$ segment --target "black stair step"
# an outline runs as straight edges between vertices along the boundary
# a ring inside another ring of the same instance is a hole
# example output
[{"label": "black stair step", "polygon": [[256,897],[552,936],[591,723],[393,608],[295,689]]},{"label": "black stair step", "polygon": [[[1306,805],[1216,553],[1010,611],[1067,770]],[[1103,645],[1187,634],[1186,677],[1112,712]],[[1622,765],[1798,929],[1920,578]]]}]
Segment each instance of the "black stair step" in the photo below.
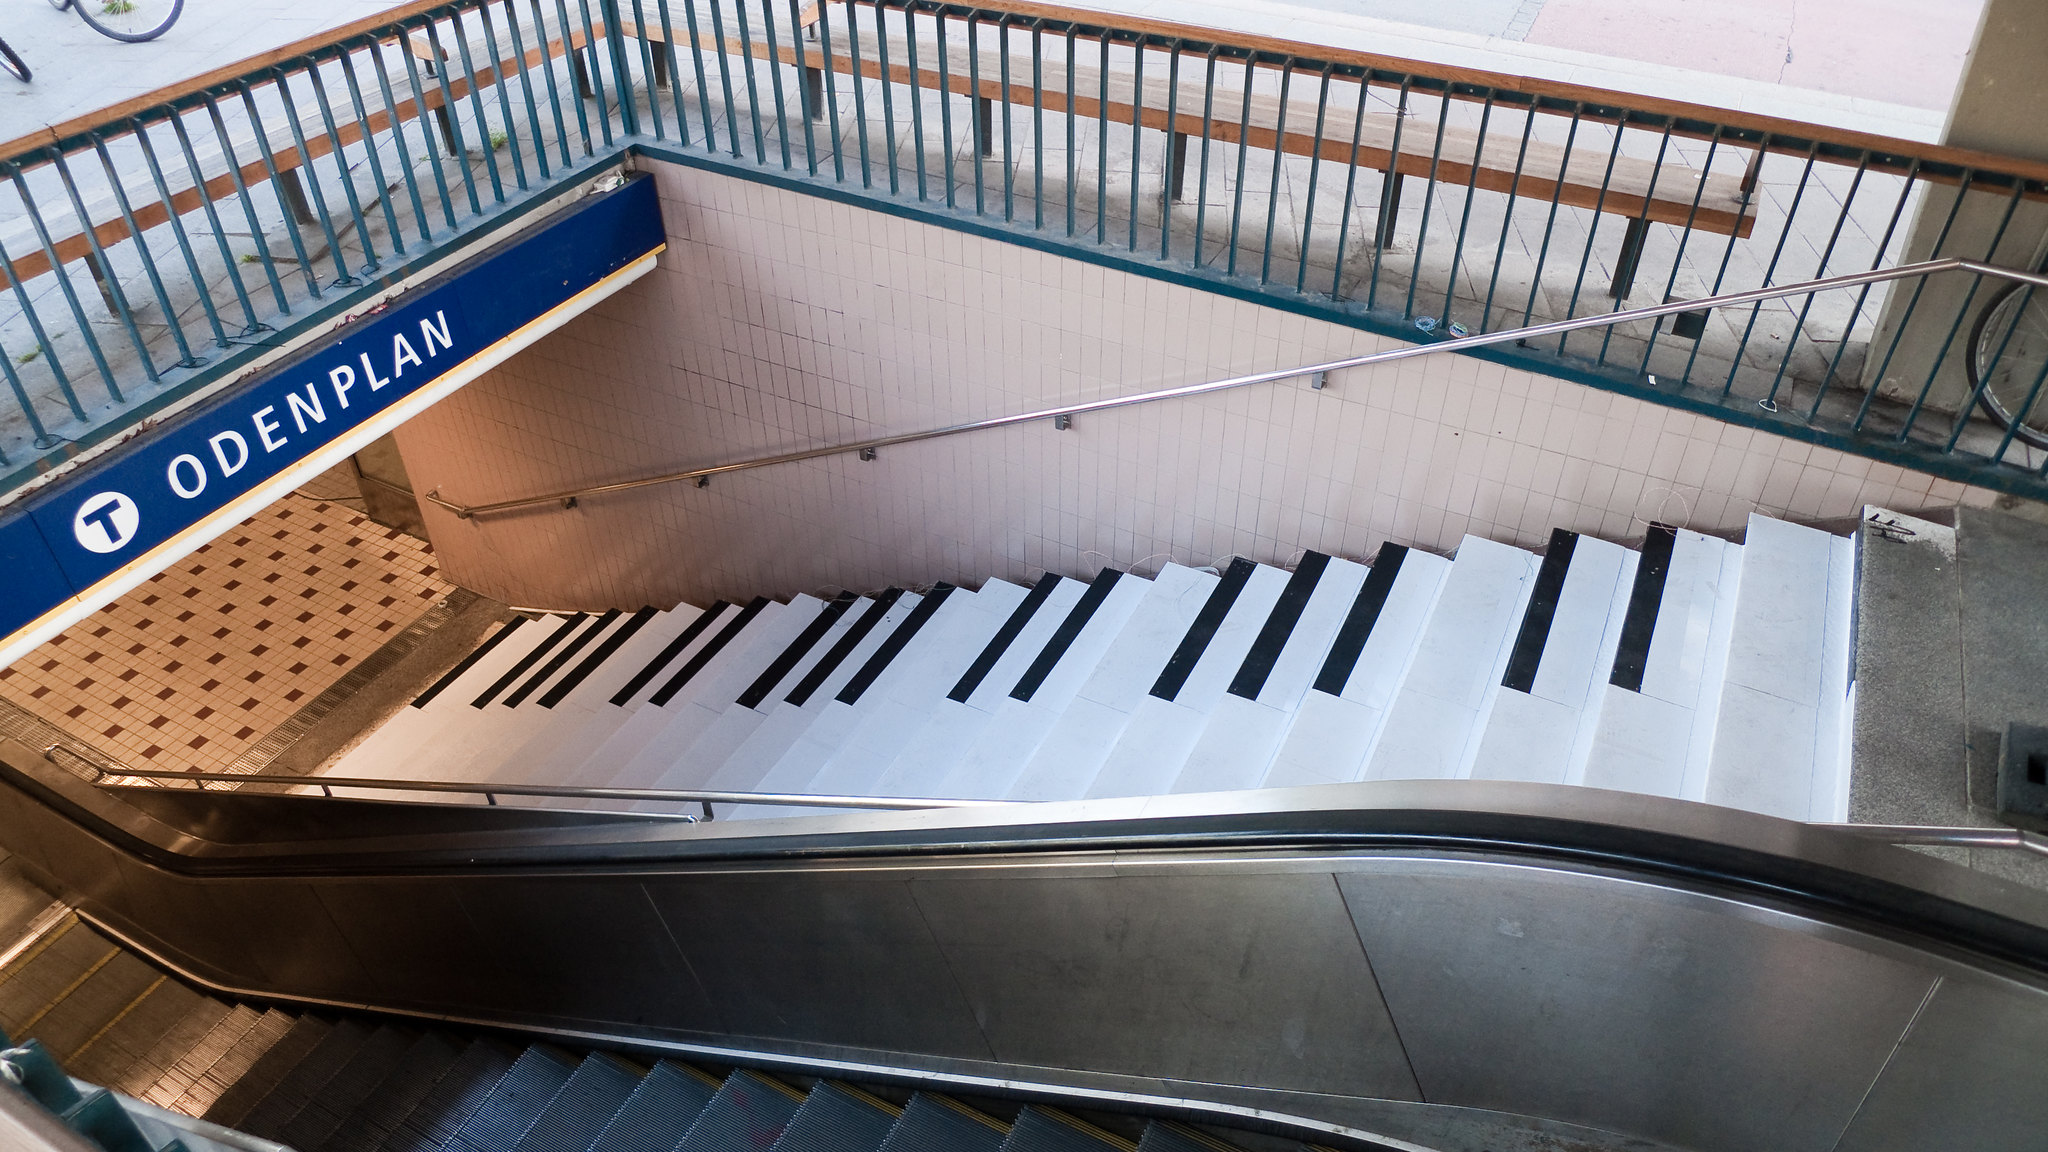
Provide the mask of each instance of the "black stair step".
[{"label": "black stair step", "polygon": [[516,1152],[585,1152],[632,1095],[642,1079],[641,1071],[608,1054],[596,1053],[584,1059],[515,1145]]},{"label": "black stair step", "polygon": [[1257,566],[1248,559],[1236,556],[1225,570],[1174,652],[1163,668],[1149,692],[1153,696],[1172,703],[1198,664]]},{"label": "black stair step", "polygon": [[1047,571],[1014,609],[950,690],[947,698],[959,703],[966,703],[1058,585],[1062,577]]},{"label": "black stair step", "polygon": [[1381,547],[1336,636],[1333,640],[1313,686],[1315,690],[1331,695],[1342,694],[1391,592],[1408,550],[1404,546],[1388,543]]},{"label": "black stair step", "polygon": [[[288,1125],[327,1085],[332,1078],[343,1069],[371,1035],[373,1028],[357,1020],[345,1019],[330,1027],[270,1088],[230,1125],[263,1138],[282,1141]],[[226,1120],[209,1115],[209,1119],[225,1124]]]},{"label": "black stair step", "polygon": [[757,710],[770,694],[824,638],[858,599],[851,593],[845,593],[824,605],[813,619],[734,701],[742,707]]},{"label": "black stair step", "polygon": [[412,702],[413,708],[423,708],[519,628],[530,621],[528,617],[515,616],[472,651]]},{"label": "black stair step", "polygon": [[746,1071],[738,1071],[729,1076],[678,1145],[674,1145],[674,1152],[725,1152],[771,1148],[787,1127],[802,1101],[792,1088]]},{"label": "black stair step", "polygon": [[1026,1106],[1020,1113],[1002,1147],[1002,1152],[1129,1152],[1131,1145],[1077,1119],[1052,1110]]},{"label": "black stair step", "polygon": [[[199,1081],[210,1081],[217,1094],[203,1113],[204,1119],[232,1128],[242,1128],[251,1112],[320,1042],[332,1028],[328,1022],[309,1015],[291,1022],[285,1032],[250,1064],[241,1065],[239,1072],[233,1067],[238,1063],[233,1048],[202,1075]],[[188,1096],[201,1090],[203,1085],[196,1081]]]},{"label": "black stair step", "polygon": [[439,1152],[485,1101],[517,1059],[518,1051],[495,1040],[475,1040],[377,1147],[378,1152]]},{"label": "black stair step", "polygon": [[774,1146],[774,1152],[877,1152],[887,1139],[899,1114],[879,1101],[855,1090],[822,1081],[809,1093]]},{"label": "black stair step", "polygon": [[552,631],[530,652],[521,657],[513,666],[471,703],[473,707],[481,709],[487,706],[510,688],[565,641],[589,618],[585,612],[561,618]]},{"label": "black stair step", "polygon": [[1028,668],[1022,673],[1010,692],[1012,698],[1028,703],[1083,631],[1124,574],[1117,569],[1104,567],[1052,634]]},{"label": "black stair step", "polygon": [[389,1025],[377,1028],[359,1045],[349,1058],[281,1129],[280,1141],[296,1149],[324,1149],[337,1128],[381,1085],[392,1065],[409,1050],[417,1038],[414,1031]]},{"label": "black stair step", "polygon": [[948,1099],[919,1093],[913,1097],[881,1147],[881,1152],[999,1152],[1009,1129],[994,1119]]},{"label": "black stair step", "polygon": [[1231,694],[1250,700],[1257,699],[1330,562],[1330,556],[1310,551],[1304,554],[1269,614],[1228,689]]},{"label": "black stair step", "polygon": [[332,1132],[321,1152],[373,1152],[424,1099],[464,1053],[465,1043],[440,1032],[428,1032],[416,1038],[409,1049],[383,1071],[383,1079]]},{"label": "black stair step", "polygon": [[656,1064],[592,1144],[589,1152],[672,1152],[719,1090],[718,1082],[692,1069],[665,1061]]},{"label": "black stair step", "polygon": [[643,688],[665,669],[670,662],[713,624],[731,605],[723,600],[716,602],[702,612],[631,678],[610,699],[610,704],[624,706]]},{"label": "black stair step", "polygon": [[553,677],[593,640],[608,629],[621,613],[615,608],[595,618],[591,624],[560,649],[519,687],[505,696],[499,703],[508,707],[517,707]]},{"label": "black stair step", "polygon": [[756,597],[703,645],[659,688],[648,696],[646,703],[658,708],[664,707],[763,612],[770,602],[764,597]]},{"label": "black stair step", "polygon": [[545,1045],[535,1045],[525,1050],[467,1120],[462,1123],[446,1146],[448,1152],[506,1152],[516,1144],[572,1075],[577,1062],[574,1057]]},{"label": "black stair step", "polygon": [[540,707],[548,709],[555,707],[600,667],[656,614],[657,609],[646,607],[637,611],[609,635],[579,664],[555,683],[538,701]]},{"label": "black stair step", "polygon": [[887,615],[905,593],[903,588],[890,588],[877,597],[825,654],[784,698],[788,704],[801,708]]}]

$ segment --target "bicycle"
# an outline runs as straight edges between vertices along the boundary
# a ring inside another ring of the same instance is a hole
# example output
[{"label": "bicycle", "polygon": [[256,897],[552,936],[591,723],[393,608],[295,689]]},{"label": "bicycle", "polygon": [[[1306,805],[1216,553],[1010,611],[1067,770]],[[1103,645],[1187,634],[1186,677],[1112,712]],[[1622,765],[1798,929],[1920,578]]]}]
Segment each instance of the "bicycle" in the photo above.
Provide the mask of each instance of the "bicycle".
[{"label": "bicycle", "polygon": [[175,23],[181,13],[184,0],[49,0],[53,7],[60,11],[70,9],[95,31],[118,41],[133,43],[148,41],[162,35]]},{"label": "bicycle", "polygon": [[21,58],[4,40],[0,40],[0,68],[24,82],[31,80],[32,76],[30,69]]},{"label": "bicycle", "polygon": [[2048,398],[2048,389],[2048,292],[2023,283],[2014,283],[1993,299],[1977,319],[1970,334],[1966,367],[1969,383],[1984,410],[2019,441],[2036,449],[2048,449]]}]

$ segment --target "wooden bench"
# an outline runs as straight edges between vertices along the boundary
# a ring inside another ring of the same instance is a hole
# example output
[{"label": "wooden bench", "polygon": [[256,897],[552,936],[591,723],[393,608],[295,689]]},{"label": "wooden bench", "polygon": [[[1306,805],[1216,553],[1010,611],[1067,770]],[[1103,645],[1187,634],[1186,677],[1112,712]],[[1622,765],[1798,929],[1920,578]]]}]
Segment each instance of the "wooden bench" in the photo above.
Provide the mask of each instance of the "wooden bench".
[{"label": "wooden bench", "polygon": [[[1100,66],[1079,62],[1069,75],[1062,38],[1047,34],[1036,62],[1039,85],[1036,108],[1169,133],[1166,195],[1181,201],[1190,142],[1203,138],[1356,165],[1381,174],[1382,192],[1376,230],[1385,234],[1408,176],[1593,210],[1629,221],[1610,294],[1620,299],[1629,293],[1651,222],[1746,238],[1756,226],[1751,201],[1760,150],[1744,175],[1704,174],[1668,157],[1663,163],[1531,140],[1524,151],[1519,131],[1491,131],[1482,139],[1476,130],[1391,111],[1358,113],[1354,84],[1343,99],[1334,94],[1318,120],[1316,75],[1297,72],[1284,107],[1278,95],[1254,91],[1246,107],[1242,65],[1220,68],[1204,122],[1204,56],[1183,54],[1177,83],[1168,77],[1170,57],[1163,51],[1147,50],[1142,91],[1130,73],[1112,69],[1105,85]],[[995,30],[983,25],[978,53],[969,54],[964,25],[953,20],[943,73],[936,58],[936,36],[920,32],[915,68],[900,23],[879,40],[873,22],[863,20],[857,57],[841,27],[829,25],[830,41],[808,38],[775,46],[728,37],[723,46],[728,55],[776,60],[803,71],[800,93],[806,116],[823,115],[823,72],[878,79],[971,97],[978,103],[973,125],[981,155],[991,155],[994,105],[1034,106],[1032,31],[1016,28],[1007,47],[989,45]]]}]

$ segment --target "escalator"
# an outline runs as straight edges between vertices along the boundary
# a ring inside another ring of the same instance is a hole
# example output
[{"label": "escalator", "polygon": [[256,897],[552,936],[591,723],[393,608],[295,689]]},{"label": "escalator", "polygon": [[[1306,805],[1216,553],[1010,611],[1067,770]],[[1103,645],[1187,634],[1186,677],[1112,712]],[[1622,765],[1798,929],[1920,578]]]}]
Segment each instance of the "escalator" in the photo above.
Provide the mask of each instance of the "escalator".
[{"label": "escalator", "polygon": [[[1313,1145],[1468,1152],[1555,1149],[2031,1148],[2048,1122],[2048,898],[2027,888],[1823,827],[1651,797],[1511,783],[1381,782],[1238,794],[1228,806],[1204,795],[700,824],[653,816],[96,786],[21,745],[0,743],[0,843],[117,955],[96,971],[201,991],[272,1040],[241,1076],[194,1074],[216,1097],[184,1104],[314,1152],[416,1055],[455,1065],[493,1051],[469,1116],[438,1112],[426,1147],[588,1149],[639,1092],[723,1094],[789,1123],[689,1144],[715,1113],[670,1109],[652,1146],[704,1148],[1074,1148],[1223,1140],[1255,1151]],[[864,1124],[862,1141],[806,1143],[788,1135],[804,1113]],[[575,1076],[606,1094],[562,1100],[560,1141],[525,1143]],[[998,1143],[916,1135],[926,1115],[981,1123]],[[518,1066],[537,1086],[481,1112]]]}]

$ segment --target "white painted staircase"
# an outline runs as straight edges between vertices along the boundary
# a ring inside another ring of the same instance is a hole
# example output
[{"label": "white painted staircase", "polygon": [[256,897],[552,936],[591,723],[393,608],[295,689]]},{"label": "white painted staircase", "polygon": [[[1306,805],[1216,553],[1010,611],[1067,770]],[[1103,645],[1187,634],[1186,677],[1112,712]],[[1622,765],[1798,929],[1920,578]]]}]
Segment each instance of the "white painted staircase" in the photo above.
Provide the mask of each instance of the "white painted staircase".
[{"label": "white painted staircase", "polygon": [[[843,795],[1040,801],[1412,778],[1519,780],[1615,789],[1722,804],[1804,821],[1847,818],[1854,539],[1757,516],[1740,545],[1686,531],[1655,527],[1640,552],[1558,530],[1543,555],[1468,536],[1452,560],[1388,544],[1371,566],[1309,552],[1291,572],[1238,559],[1219,572],[1170,564],[1150,579],[1106,569],[1091,582],[1046,575],[1029,588],[1006,582],[877,595],[520,619],[500,630],[426,693],[328,768],[331,776]],[[719,804],[719,819],[814,814],[816,809]]]}]

